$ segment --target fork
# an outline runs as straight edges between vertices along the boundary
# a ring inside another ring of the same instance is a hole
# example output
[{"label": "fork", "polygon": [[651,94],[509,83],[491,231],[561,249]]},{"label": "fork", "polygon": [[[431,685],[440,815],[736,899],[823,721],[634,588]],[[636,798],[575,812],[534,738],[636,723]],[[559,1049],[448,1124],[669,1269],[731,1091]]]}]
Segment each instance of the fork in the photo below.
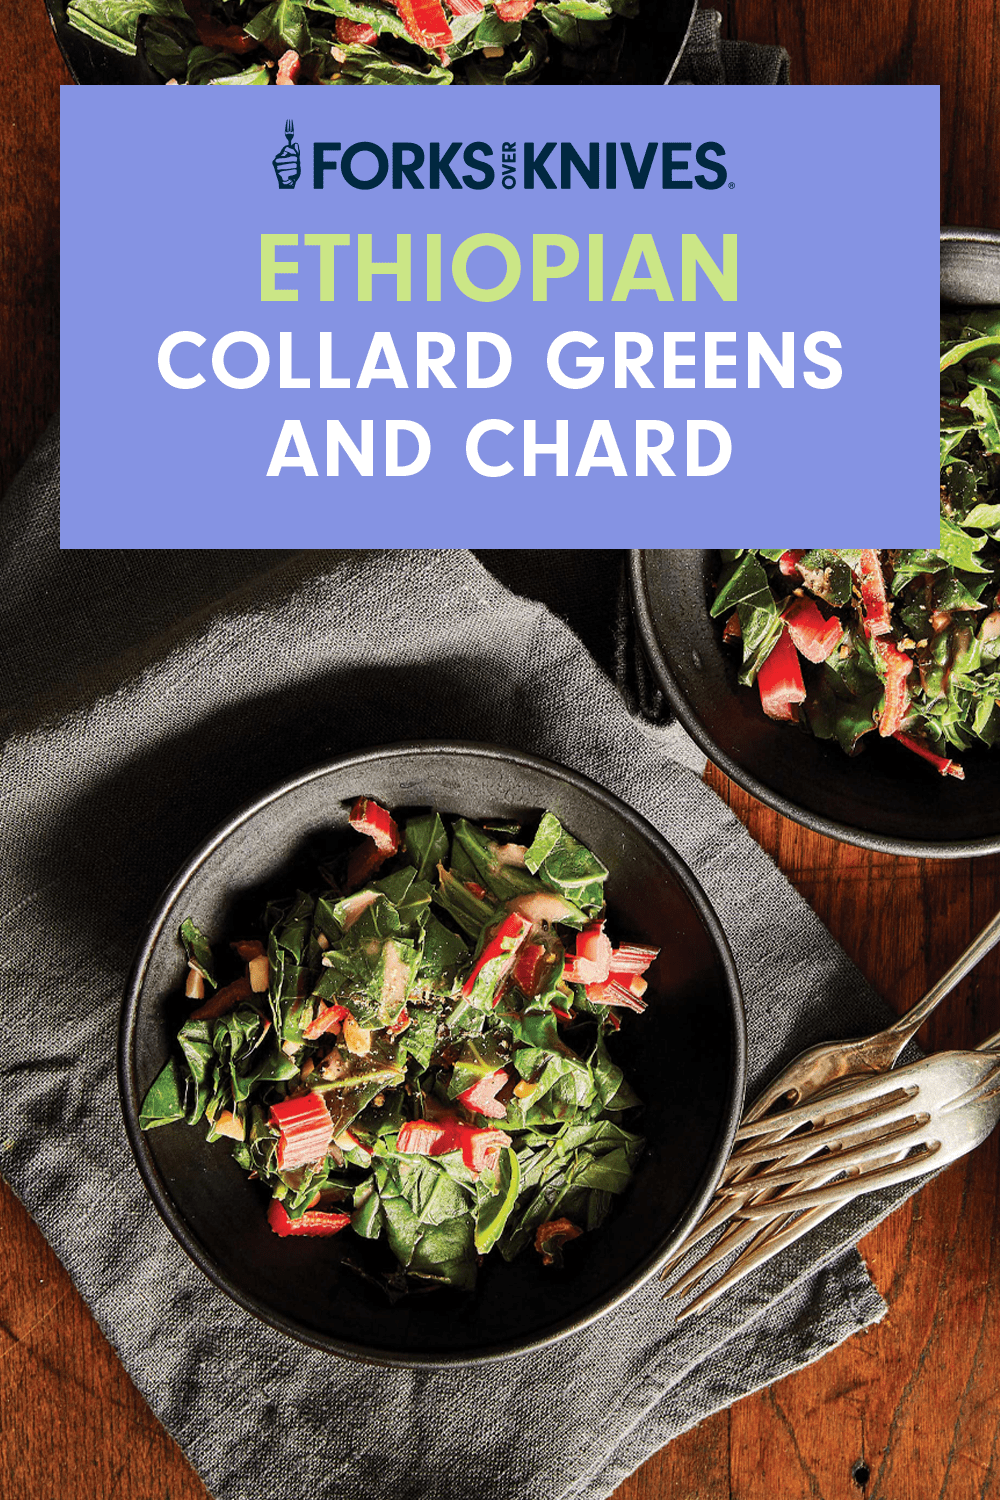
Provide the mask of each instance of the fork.
[{"label": "fork", "polygon": [[978,935],[937,983],[911,1008],[885,1029],[869,1037],[819,1044],[800,1053],[755,1100],[745,1113],[744,1124],[760,1119],[778,1103],[796,1104],[812,1097],[822,1088],[840,1077],[868,1072],[882,1072],[891,1068],[907,1044],[939,1004],[1000,940],[1000,916],[999,912]]},{"label": "fork", "polygon": [[[853,1120],[826,1127],[807,1137],[825,1153],[814,1162],[768,1167],[753,1179],[761,1187],[795,1186],[796,1191],[780,1200],[783,1214],[844,1201],[841,1184],[811,1188],[809,1179],[858,1167],[858,1177],[851,1181],[848,1197],[908,1180],[954,1161],[975,1147],[990,1134],[1000,1116],[1000,1059],[990,1047],[1000,1043],[1000,1033],[972,1052],[950,1051],[931,1055],[883,1077],[864,1081],[850,1096],[861,1103],[869,1103],[875,1090],[898,1085],[903,1079],[914,1093],[880,1115],[876,1131],[858,1131]],[[752,1201],[741,1204],[737,1212],[744,1219],[774,1218],[773,1206]],[[887,1148],[907,1155],[898,1166],[877,1165]],[[749,1156],[773,1159],[773,1150],[765,1145]]]},{"label": "fork", "polygon": [[[796,1131],[817,1118],[824,1105],[862,1106],[857,1113],[800,1138],[803,1149],[823,1152],[813,1162],[790,1150],[786,1159],[751,1178],[754,1189],[779,1190],[775,1196],[741,1201],[735,1208],[737,1224],[670,1291],[681,1296],[739,1245],[742,1252],[727,1272],[678,1314],[679,1320],[703,1309],[744,1277],[860,1194],[907,1181],[943,1167],[980,1145],[1000,1119],[1000,1031],[972,1051],[938,1053],[884,1076],[841,1083],[813,1105],[790,1111],[786,1122]],[[750,1170],[761,1161],[773,1161],[791,1142],[774,1145],[760,1126],[748,1125],[743,1138],[761,1142],[740,1152],[741,1162]],[[740,1184],[719,1191],[739,1195]]]},{"label": "fork", "polygon": [[[882,1138],[884,1127],[897,1104],[913,1099],[916,1090],[897,1089],[861,1109],[853,1110],[837,1098],[831,1098],[829,1112],[820,1113],[821,1103],[815,1100],[812,1118],[817,1130],[800,1136],[801,1119],[791,1119],[784,1140],[775,1135],[758,1136],[763,1149],[753,1156],[735,1151],[715,1197],[715,1206],[706,1214],[663,1272],[663,1280],[687,1252],[720,1226],[724,1230],[712,1247],[669,1288],[667,1295],[683,1295],[720,1262],[751,1242],[759,1244],[792,1221],[783,1204],[791,1189],[785,1186],[760,1188],[758,1175],[753,1175],[760,1161],[792,1163],[805,1162],[819,1150],[815,1140],[821,1130],[847,1114],[859,1142]],[[765,1224],[742,1217],[742,1205],[752,1201],[771,1204]],[[842,1175],[842,1166],[828,1172],[830,1179]]]},{"label": "fork", "polygon": [[[935,1008],[1000,940],[1000,912],[982,930],[938,982],[916,1004],[884,1030],[869,1037],[819,1044],[799,1054],[757,1097],[746,1112],[737,1142],[744,1127],[762,1118],[778,1104],[794,1105],[811,1099],[840,1077],[890,1070],[897,1058]],[[734,1206],[731,1198],[724,1198],[711,1205],[662,1269],[661,1279],[665,1279],[689,1251],[715,1230],[733,1221]],[[717,1243],[713,1265],[748,1237],[738,1226]],[[774,1141],[780,1140],[790,1133],[786,1113],[769,1116]],[[727,1169],[728,1174],[740,1170],[734,1154]],[[690,1271],[676,1289],[688,1283]]]},{"label": "fork", "polygon": [[[665,1279],[690,1250],[717,1229],[723,1228],[724,1232],[709,1251],[670,1289],[671,1294],[682,1294],[709,1269],[759,1232],[758,1224],[750,1227],[738,1216],[742,1203],[761,1196],[772,1201],[778,1196],[760,1188],[754,1172],[757,1162],[735,1147],[712,1204],[665,1266],[660,1279]],[[770,1148],[762,1158],[768,1161],[805,1161],[816,1152],[815,1133],[796,1135],[808,1117],[818,1130],[846,1112],[835,1096],[829,1099],[829,1108],[820,1112],[820,1102],[815,1100],[813,1114],[807,1117],[805,1105],[797,1116],[779,1116],[768,1122],[772,1132],[755,1139]],[[884,1114],[898,1102],[898,1091],[874,1100],[865,1112],[845,1106],[858,1126],[867,1121],[876,1131]]]}]

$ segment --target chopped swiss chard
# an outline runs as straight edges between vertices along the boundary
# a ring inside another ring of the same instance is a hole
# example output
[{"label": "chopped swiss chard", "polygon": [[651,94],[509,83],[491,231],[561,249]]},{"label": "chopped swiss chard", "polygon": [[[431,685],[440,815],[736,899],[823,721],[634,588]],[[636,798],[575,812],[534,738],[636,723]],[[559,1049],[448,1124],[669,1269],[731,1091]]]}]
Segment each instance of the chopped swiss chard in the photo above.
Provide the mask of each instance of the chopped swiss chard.
[{"label": "chopped swiss chard", "polygon": [[[877,726],[880,738],[896,738],[943,774],[956,776],[959,768],[950,752],[1000,742],[1000,682],[994,693],[995,664],[1000,658],[1000,468],[1000,380],[997,357],[1000,314],[994,307],[944,316],[942,323],[941,386],[941,509],[938,544],[934,549],[732,550],[725,552],[713,612],[728,620],[738,608],[739,633],[727,628],[723,639],[742,656],[741,680],[749,681],[762,662],[761,652],[746,641],[747,616],[756,618],[759,636],[769,611],[768,591],[801,655],[820,669],[805,673],[807,722],[817,737],[835,739],[852,755]],[[779,650],[762,682],[762,697],[774,717],[796,719],[800,691],[789,654]],[[812,599],[837,612],[828,617]]]},{"label": "chopped swiss chard", "polygon": [[[267,943],[240,936],[226,948],[249,971],[217,992],[181,1027],[175,1051],[143,1102],[143,1127],[201,1121],[209,1142],[225,1138],[236,1162],[270,1190],[269,1222],[279,1237],[333,1235],[352,1225],[356,1235],[384,1238],[400,1264],[395,1295],[414,1285],[472,1287],[479,1258],[523,1231],[532,1243],[539,1226],[522,1224],[525,1208],[541,1213],[536,1187],[558,1198],[563,1173],[573,1174],[572,1208],[582,1228],[596,1227],[610,1206],[617,1156],[602,1147],[604,1181],[583,1188],[574,1174],[604,1138],[598,1128],[639,1105],[604,1040],[617,1024],[615,986],[637,1010],[655,949],[634,943],[614,948],[603,913],[604,866],[549,814],[532,829],[483,827],[430,815],[404,829],[405,849],[379,852],[379,870],[347,896],[330,887],[344,872],[342,856],[321,867],[327,887],[267,906]],[[604,1003],[592,1004],[564,978],[566,944],[581,978],[609,988]],[[364,800],[351,809],[358,830],[395,825],[391,813]],[[453,868],[427,867],[435,854],[451,858]],[[563,1022],[576,1050],[559,1034]]]},{"label": "chopped swiss chard", "polygon": [[186,918],[181,925],[179,934],[190,966],[198,971],[208,984],[215,988],[217,984],[214,969],[214,963],[210,944],[205,936],[190,918]]},{"label": "chopped swiss chard", "polygon": [[796,706],[805,700],[806,694],[799,658],[787,627],[785,627],[758,670],[757,680],[763,710],[770,718],[795,722],[798,717]]},{"label": "chopped swiss chard", "polygon": [[600,911],[604,902],[604,885],[608,872],[606,866],[567,832],[553,814],[547,812],[542,819],[535,837],[525,855],[525,863],[528,869],[538,874],[544,885],[562,895],[590,917]]},{"label": "chopped swiss chard", "polygon": [[497,927],[488,933],[470,972],[462,987],[462,997],[480,1007],[496,1004],[500,985],[510,972],[516,961],[518,951],[532,930],[532,922],[517,913],[511,913],[503,919]]}]

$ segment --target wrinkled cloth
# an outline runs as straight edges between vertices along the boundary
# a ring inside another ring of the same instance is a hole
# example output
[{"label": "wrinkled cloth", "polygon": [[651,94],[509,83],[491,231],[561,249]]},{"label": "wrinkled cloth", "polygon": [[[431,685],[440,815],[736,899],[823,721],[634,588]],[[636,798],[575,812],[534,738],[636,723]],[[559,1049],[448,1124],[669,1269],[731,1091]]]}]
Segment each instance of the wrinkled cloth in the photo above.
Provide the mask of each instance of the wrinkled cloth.
[{"label": "wrinkled cloth", "polygon": [[789,83],[790,60],[786,50],[778,46],[721,39],[721,13],[715,10],[699,9],[695,14],[682,54],[670,80],[670,84],[711,85],[783,85]]},{"label": "wrinkled cloth", "polygon": [[[258,1323],[212,1285],[186,1257],[150,1204],[127,1145],[116,1095],[114,1059],[119,1001],[132,954],[160,890],[193,849],[232,811],[296,770],[361,747],[413,738],[465,738],[517,746],[591,776],[645,815],[689,863],[722,918],[746,992],[750,1092],[799,1049],[822,1037],[859,1034],[882,1025],[888,1012],[804,902],[700,776],[704,759],[676,724],[655,725],[629,712],[612,682],[560,615],[526,592],[552,576],[556,607],[568,606],[567,568],[581,590],[589,573],[587,553],[532,555],[506,558],[507,588],[471,552],[148,553],[58,552],[58,439],[54,428],[0,506],[3,547],[0,635],[8,676],[7,737],[0,774],[0,847],[2,851],[0,1168],[58,1253],[143,1396],[220,1500],[384,1500],[602,1500],[658,1447],[713,1412],[817,1358],[886,1311],[853,1245],[904,1193],[874,1195],[837,1214],[698,1318],[676,1325],[654,1279],[592,1326],[537,1354],[449,1372],[372,1369],[312,1350]],[[597,553],[590,579],[613,641],[617,572]]]}]

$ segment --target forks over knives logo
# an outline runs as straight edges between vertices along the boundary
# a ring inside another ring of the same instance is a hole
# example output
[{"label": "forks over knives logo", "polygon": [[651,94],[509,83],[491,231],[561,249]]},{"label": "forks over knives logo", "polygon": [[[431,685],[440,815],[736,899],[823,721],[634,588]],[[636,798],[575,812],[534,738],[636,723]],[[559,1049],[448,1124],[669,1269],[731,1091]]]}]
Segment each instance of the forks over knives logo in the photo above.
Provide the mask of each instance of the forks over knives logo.
[{"label": "forks over knives logo", "polygon": [[289,118],[285,124],[286,143],[278,152],[272,162],[280,189],[294,189],[301,174],[300,146],[293,141],[294,131],[294,122]]}]

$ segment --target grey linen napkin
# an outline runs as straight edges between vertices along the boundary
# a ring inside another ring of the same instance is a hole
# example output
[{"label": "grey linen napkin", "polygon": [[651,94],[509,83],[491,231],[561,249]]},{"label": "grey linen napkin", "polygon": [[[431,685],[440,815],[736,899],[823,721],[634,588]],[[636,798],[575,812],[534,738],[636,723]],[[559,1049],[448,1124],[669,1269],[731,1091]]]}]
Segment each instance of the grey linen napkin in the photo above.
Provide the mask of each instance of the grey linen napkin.
[{"label": "grey linen napkin", "polygon": [[671,84],[712,85],[776,85],[789,83],[789,55],[783,48],[771,45],[725,40],[721,38],[721,15],[717,10],[699,9],[695,14],[685,46],[671,79]]},{"label": "grey linen napkin", "polygon": [[886,1311],[852,1243],[897,1201],[888,1195],[842,1212],[700,1317],[675,1327],[654,1280],[595,1325],[540,1354],[450,1373],[373,1370],[312,1351],[254,1322],[190,1264],[147,1200],[121,1127],[113,1068],[118,1004],[129,959],[152,904],[175,868],[224,816],[287,773],[350,749],[413,737],[456,736],[519,746],[591,775],[651,819],[692,866],[725,924],[746,992],[751,1090],[810,1040],[877,1027],[886,1012],[835,942],[700,776],[702,758],[679,729],[634,718],[569,627],[542,604],[510,592],[467,551],[270,554],[57,552],[57,434],[52,431],[0,508],[4,554],[0,633],[11,692],[0,788],[3,875],[0,1167],[60,1256],[144,1397],[221,1500],[296,1500],[303,1494],[359,1500],[600,1500],[663,1443],[711,1413],[818,1357]]}]

